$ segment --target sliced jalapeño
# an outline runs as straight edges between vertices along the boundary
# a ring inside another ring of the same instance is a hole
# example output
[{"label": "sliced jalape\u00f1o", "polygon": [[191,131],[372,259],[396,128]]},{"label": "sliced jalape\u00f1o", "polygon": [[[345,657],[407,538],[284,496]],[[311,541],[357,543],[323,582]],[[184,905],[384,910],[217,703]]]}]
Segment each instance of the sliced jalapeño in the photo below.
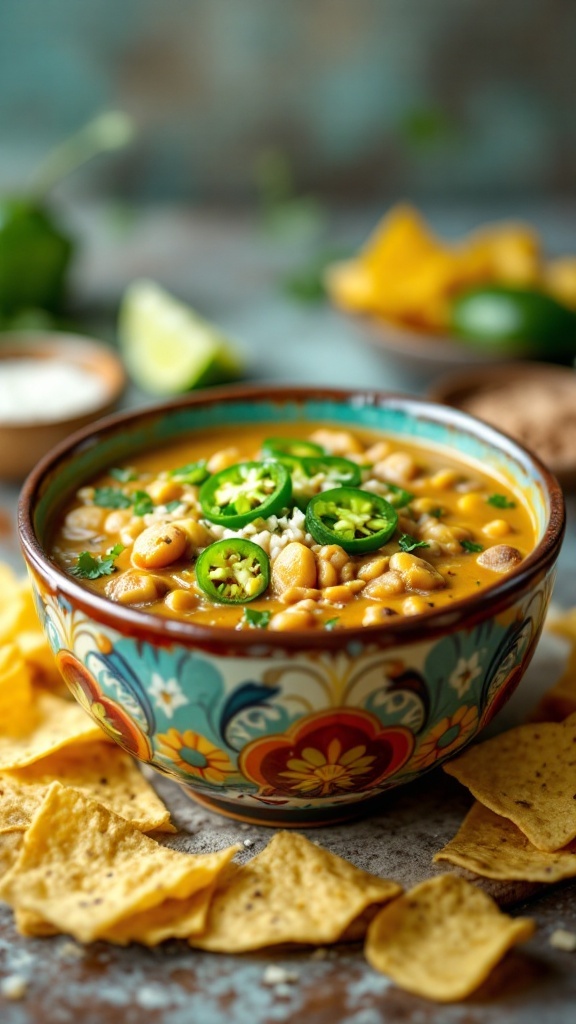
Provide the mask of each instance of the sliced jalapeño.
[{"label": "sliced jalape\u00f1o", "polygon": [[262,455],[267,458],[278,459],[284,456],[292,456],[299,459],[306,457],[322,456],[326,453],[321,446],[310,441],[299,439],[276,437],[264,439],[261,448]]},{"label": "sliced jalape\u00f1o", "polygon": [[293,500],[299,508],[305,511],[308,503],[312,496],[321,490],[325,490],[340,486],[346,486],[357,487],[361,481],[361,472],[360,467],[351,461],[342,457],[324,455],[322,456],[297,458],[293,457],[288,461],[286,456],[282,459],[291,473],[292,480]]},{"label": "sliced jalape\u00f1o", "polygon": [[253,600],[263,594],[269,585],[270,575],[269,559],[265,551],[258,545],[243,538],[231,538],[215,542],[203,550],[196,562],[195,569],[197,581],[200,587],[211,600],[225,604],[242,604]]},{"label": "sliced jalape\u00f1o", "polygon": [[269,462],[249,461],[238,463],[208,478],[201,487],[199,497],[204,516],[212,522],[234,529],[240,528],[257,518],[266,518],[279,512],[289,505],[292,491],[290,474],[287,468],[280,462]]},{"label": "sliced jalape\u00f1o", "polygon": [[385,544],[393,535],[398,522],[398,514],[388,501],[376,494],[354,487],[338,487],[320,493],[311,499],[306,509],[306,528],[316,542],[323,545],[330,544],[338,544],[348,553],[365,552],[375,550]]}]

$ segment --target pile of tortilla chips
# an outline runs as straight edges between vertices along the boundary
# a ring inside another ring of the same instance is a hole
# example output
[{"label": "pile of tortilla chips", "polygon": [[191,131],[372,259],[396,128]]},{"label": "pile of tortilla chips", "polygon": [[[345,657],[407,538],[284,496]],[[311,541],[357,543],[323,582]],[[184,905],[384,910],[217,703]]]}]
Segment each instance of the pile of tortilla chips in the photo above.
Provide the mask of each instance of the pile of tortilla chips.
[{"label": "pile of tortilla chips", "polygon": [[246,864],[232,863],[238,845],[208,855],[173,851],[148,833],[172,830],[169,812],[128,755],[109,742],[81,708],[61,695],[50,652],[37,626],[29,589],[2,570],[0,606],[0,898],[13,907],[17,929],[28,937],[67,934],[85,944],[99,939],[122,945],[135,941],[152,947],[169,938],[186,939],[194,948],[223,953],[238,953],[287,944],[323,945],[364,938],[368,929],[366,955],[370,963],[409,990],[443,1002],[458,999],[475,990],[506,951],[532,934],[533,923],[503,915],[493,901],[470,884],[451,875],[439,876],[404,895],[398,883],[369,874],[296,833],[277,832],[265,848]]},{"label": "pile of tortilla chips", "polygon": [[491,879],[551,883],[576,876],[576,611],[571,611],[547,627],[572,643],[566,670],[551,692],[543,698],[533,716],[537,721],[519,726],[471,748],[445,766],[445,771],[467,787],[476,800],[457,834],[435,857],[435,861],[445,861]]},{"label": "pile of tortilla chips", "polygon": [[496,283],[521,286],[540,286],[569,306],[576,307],[576,256],[545,262],[537,233],[527,225],[516,223],[493,224],[472,234],[457,244],[449,244],[435,237],[418,212],[408,205],[400,205],[393,208],[382,220],[355,258],[332,265],[327,271],[326,284],[333,301],[344,310],[380,316],[406,325],[433,331],[442,331],[448,327],[450,300],[456,293],[476,284]]}]

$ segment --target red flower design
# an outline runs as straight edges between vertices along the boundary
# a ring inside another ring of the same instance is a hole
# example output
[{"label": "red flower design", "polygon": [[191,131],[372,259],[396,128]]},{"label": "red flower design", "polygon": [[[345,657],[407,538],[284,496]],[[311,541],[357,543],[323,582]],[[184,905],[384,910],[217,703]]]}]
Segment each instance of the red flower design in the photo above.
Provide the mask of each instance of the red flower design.
[{"label": "red flower design", "polygon": [[72,694],[80,704],[97,722],[106,734],[130,754],[142,760],[149,760],[153,754],[150,741],[140,728],[119,704],[102,693],[96,680],[81,661],[72,652],[62,649],[56,655],[56,661],[59,669]]},{"label": "red flower design", "polygon": [[412,733],[403,726],[383,728],[377,717],[367,712],[343,708],[311,715],[289,728],[285,734],[277,734],[253,741],[243,751],[240,757],[240,768],[246,778],[258,785],[262,794],[319,798],[371,789],[400,769],[410,757],[414,744]]}]

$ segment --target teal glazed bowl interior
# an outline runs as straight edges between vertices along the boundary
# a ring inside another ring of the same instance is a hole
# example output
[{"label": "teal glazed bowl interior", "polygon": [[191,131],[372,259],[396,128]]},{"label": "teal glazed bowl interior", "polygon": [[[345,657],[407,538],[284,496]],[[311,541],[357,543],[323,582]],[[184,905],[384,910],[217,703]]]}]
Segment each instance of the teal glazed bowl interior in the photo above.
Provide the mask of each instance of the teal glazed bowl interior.
[{"label": "teal glazed bowl interior", "polygon": [[[29,476],[20,498],[19,529],[43,627],[70,691],[113,739],[137,758],[185,785],[197,800],[228,815],[272,825],[310,825],[345,819],[370,808],[385,790],[411,780],[457,753],[487,724],[517,686],[531,658],[544,621],[564,529],[564,504],[558,483],[536,458],[499,432],[457,410],[406,397],[373,392],[262,387],[211,390],[156,408],[113,416],[77,434],[47,456]],[[87,590],[56,566],[46,552],[54,523],[67,499],[98,473],[146,451],[211,427],[301,421],[346,425],[442,446],[507,477],[527,500],[536,525],[537,547],[516,569],[486,589],[425,614],[392,618],[383,624],[346,630],[274,632],[197,625],[121,606]]]}]

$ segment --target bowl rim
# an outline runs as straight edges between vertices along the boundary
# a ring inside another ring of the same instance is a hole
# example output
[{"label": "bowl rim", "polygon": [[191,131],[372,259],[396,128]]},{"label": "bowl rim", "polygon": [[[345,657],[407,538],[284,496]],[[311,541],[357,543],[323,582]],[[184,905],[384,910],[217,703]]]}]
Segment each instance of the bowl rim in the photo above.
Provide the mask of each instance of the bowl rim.
[{"label": "bowl rim", "polygon": [[[95,425],[97,416],[102,420],[106,411],[111,409],[125,390],[127,383],[126,371],[119,356],[112,346],[101,340],[73,331],[23,328],[4,332],[0,340],[0,362],[7,358],[39,358],[49,360],[60,359],[86,369],[86,357],[93,363],[88,372],[98,376],[105,383],[106,391],[97,403],[68,415],[42,419],[10,421],[0,419],[0,428],[3,432],[42,430],[83,424],[89,416],[92,421],[91,425]],[[104,364],[109,368],[111,379],[99,368]]]},{"label": "bowl rim", "polygon": [[[338,650],[344,645],[352,649],[355,643],[396,643],[433,638],[463,624],[470,626],[504,609],[537,578],[542,576],[554,563],[560,549],[566,527],[566,513],[562,489],[555,477],[539,458],[512,438],[478,419],[453,407],[406,394],[376,389],[271,384],[235,385],[206,389],[172,400],[109,415],[72,434],[44,456],[29,474],[22,487],[18,508],[18,531],[25,560],[53,592],[61,593],[89,617],[114,628],[124,635],[151,637],[164,644],[180,642],[186,646],[239,648]],[[544,483],[549,505],[549,518],[543,536],[534,549],[515,569],[489,586],[450,605],[412,616],[395,616],[381,624],[336,630],[297,630],[273,632],[256,628],[244,629],[205,625],[163,616],[118,604],[84,587],[55,564],[43,549],[34,532],[33,515],[44,479],[63,461],[97,440],[139,420],[154,419],[181,409],[243,400],[276,401],[309,401],[314,399],[375,407],[389,405],[466,432],[502,450],[516,461],[538,471]]]}]

